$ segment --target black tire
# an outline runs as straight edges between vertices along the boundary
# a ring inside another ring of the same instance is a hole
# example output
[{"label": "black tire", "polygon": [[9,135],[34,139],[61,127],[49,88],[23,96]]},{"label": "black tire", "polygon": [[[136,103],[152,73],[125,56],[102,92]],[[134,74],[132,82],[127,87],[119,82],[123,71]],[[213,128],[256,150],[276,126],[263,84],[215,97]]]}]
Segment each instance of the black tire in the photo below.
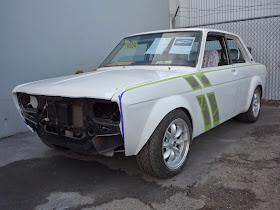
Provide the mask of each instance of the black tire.
[{"label": "black tire", "polygon": [[[162,120],[153,133],[150,138],[145,145],[141,150],[136,157],[138,163],[141,169],[145,172],[153,176],[161,178],[170,178],[176,175],[181,172],[185,165],[187,161],[190,152],[190,148],[192,140],[192,129],[189,117],[187,115],[183,110],[178,109],[171,112]],[[163,157],[163,141],[166,131],[174,120],[178,119],[182,120],[186,123],[188,131],[189,139],[189,148],[186,155],[184,159],[182,157],[182,162],[179,168],[172,170],[168,168]]]},{"label": "black tire", "polygon": [[261,108],[261,103],[259,103],[259,110],[257,115],[254,115],[253,110],[253,101],[254,95],[256,92],[260,95],[259,96],[261,100],[261,88],[258,86],[255,90],[252,98],[250,106],[247,112],[239,114],[236,118],[238,120],[242,122],[248,123],[252,123],[256,122],[259,116],[259,115]]}]

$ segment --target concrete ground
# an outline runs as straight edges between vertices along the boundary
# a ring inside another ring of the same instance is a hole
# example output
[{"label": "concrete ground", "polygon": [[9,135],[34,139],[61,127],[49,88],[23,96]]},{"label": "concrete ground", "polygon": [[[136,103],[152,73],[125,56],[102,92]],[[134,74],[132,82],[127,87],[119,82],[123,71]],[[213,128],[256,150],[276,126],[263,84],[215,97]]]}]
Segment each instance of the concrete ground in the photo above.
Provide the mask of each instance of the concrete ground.
[{"label": "concrete ground", "polygon": [[135,157],[126,157],[122,154],[117,154],[114,158],[82,156],[71,152],[61,152],[53,150],[43,145],[35,134],[28,132],[0,140],[0,209],[135,209],[224,209],[228,208],[237,209],[279,209],[280,201],[280,107],[263,106],[258,122],[253,124],[247,124],[239,122],[233,119],[198,137],[194,140],[191,153],[186,166],[180,175],[168,180],[163,180],[144,175],[138,168]]}]

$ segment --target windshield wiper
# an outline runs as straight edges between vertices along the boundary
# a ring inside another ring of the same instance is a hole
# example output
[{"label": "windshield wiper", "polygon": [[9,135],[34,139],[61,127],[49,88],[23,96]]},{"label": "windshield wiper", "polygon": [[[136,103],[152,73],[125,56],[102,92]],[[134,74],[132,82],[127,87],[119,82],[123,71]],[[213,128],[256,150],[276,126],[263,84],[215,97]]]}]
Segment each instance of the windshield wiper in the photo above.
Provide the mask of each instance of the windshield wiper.
[{"label": "windshield wiper", "polygon": [[135,62],[116,62],[114,63],[113,63],[105,65],[105,67],[119,66],[125,66],[130,65]]}]

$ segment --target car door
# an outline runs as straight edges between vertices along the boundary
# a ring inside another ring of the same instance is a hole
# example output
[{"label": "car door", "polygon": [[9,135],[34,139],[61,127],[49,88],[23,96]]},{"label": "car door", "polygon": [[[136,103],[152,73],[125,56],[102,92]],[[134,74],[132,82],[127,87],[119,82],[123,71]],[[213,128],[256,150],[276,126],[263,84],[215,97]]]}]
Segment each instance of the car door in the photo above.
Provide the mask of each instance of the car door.
[{"label": "car door", "polygon": [[202,66],[200,73],[197,76],[200,81],[202,85],[202,94],[200,98],[201,104],[205,101],[205,104],[208,108],[208,115],[206,110],[205,114],[204,119],[208,119],[206,121],[205,130],[207,130],[218,125],[234,116],[237,112],[238,97],[237,78],[237,72],[233,69],[229,59],[226,40],[223,34],[208,33],[205,48]]}]

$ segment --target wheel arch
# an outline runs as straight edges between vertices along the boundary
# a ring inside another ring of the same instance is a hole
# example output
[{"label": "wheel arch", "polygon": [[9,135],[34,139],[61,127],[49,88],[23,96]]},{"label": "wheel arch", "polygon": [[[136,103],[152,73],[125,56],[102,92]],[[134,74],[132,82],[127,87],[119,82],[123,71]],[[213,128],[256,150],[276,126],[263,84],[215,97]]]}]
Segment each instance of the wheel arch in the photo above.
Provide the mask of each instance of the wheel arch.
[{"label": "wheel arch", "polygon": [[261,98],[263,94],[263,89],[262,85],[258,85],[257,87],[260,87],[261,93]]},{"label": "wheel arch", "polygon": [[[178,109],[182,110],[188,117],[191,123],[192,129],[192,134],[193,134],[195,126],[194,118],[192,114],[193,112],[194,114],[194,107],[191,106],[191,102],[190,102],[184,97],[179,95],[175,95],[175,96],[166,97],[159,100],[151,107],[149,107],[149,113],[147,116],[146,121],[147,123],[143,126],[141,134],[137,139],[136,143],[135,139],[130,141],[130,140],[126,138],[125,144],[125,148],[126,156],[133,155],[137,155],[139,152],[149,139],[157,127],[166,116],[171,112]],[[171,104],[170,101],[174,101]]]},{"label": "wheel arch", "polygon": [[248,96],[246,106],[246,112],[249,109],[251,102],[254,92],[257,87],[260,87],[261,91],[261,97],[263,93],[263,86],[261,78],[258,76],[254,76],[251,81],[250,86],[248,93]]},{"label": "wheel arch", "polygon": [[[191,124],[192,130],[193,128],[193,120],[191,115],[188,109],[184,107],[180,107],[176,109],[180,109],[185,112],[189,119]],[[175,109],[171,111],[177,110]]]}]

